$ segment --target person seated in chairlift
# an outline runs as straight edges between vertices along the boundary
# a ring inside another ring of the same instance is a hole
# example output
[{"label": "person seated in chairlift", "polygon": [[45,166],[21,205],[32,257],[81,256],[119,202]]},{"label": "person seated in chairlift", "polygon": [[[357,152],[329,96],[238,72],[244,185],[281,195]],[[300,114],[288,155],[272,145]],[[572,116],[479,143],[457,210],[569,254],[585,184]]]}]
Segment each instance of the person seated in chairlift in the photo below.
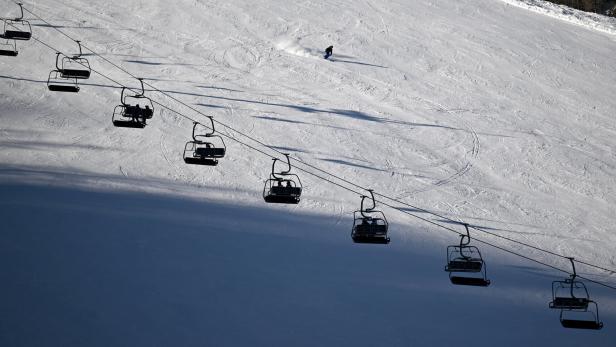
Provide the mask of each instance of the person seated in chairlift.
[{"label": "person seated in chairlift", "polygon": [[333,54],[333,46],[330,46],[325,49],[325,53],[324,58],[327,59]]},{"label": "person seated in chairlift", "polygon": [[134,118],[138,118],[141,114],[141,111],[140,104],[136,104],[135,108],[135,112],[134,116],[137,116]]}]

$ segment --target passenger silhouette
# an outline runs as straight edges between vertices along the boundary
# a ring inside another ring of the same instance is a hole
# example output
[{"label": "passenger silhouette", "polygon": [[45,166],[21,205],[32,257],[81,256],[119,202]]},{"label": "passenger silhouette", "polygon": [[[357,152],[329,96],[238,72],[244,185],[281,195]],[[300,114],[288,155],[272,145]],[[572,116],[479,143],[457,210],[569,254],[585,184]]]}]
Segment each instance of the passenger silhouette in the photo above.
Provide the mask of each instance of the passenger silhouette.
[{"label": "passenger silhouette", "polygon": [[139,104],[136,104],[133,109],[132,115],[134,119],[138,121],[140,116],[141,116],[141,109]]},{"label": "passenger silhouette", "polygon": [[150,118],[152,115],[152,111],[149,106],[150,105],[146,105],[145,107],[144,114],[144,118]]}]

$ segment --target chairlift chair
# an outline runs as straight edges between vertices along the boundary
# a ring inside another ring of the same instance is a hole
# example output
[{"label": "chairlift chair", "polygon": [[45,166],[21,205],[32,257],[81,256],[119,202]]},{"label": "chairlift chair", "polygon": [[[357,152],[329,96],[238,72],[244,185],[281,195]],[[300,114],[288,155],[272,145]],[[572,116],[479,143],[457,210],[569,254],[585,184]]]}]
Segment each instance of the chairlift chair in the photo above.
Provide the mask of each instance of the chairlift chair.
[{"label": "chairlift chair", "polygon": [[[86,59],[78,57],[80,56],[69,57],[63,57],[61,61],[60,59],[61,52],[56,52],[56,69],[51,71],[49,75],[47,85],[49,90],[57,92],[69,92],[76,93],[80,91],[78,84],[78,79],[87,79],[90,75],[90,66]],[[81,56],[81,47],[79,43],[80,54]],[[75,66],[76,63],[79,66]]]},{"label": "chairlift chair", "polygon": [[0,42],[0,56],[4,56],[15,57],[19,54],[18,53],[16,45],[16,41],[12,40],[1,40],[4,42]]},{"label": "chairlift chair", "polygon": [[89,79],[91,74],[91,68],[89,62],[86,58],[81,58],[82,50],[81,46],[80,41],[75,41],[79,47],[79,54],[75,55],[71,57],[63,56],[61,60],[59,59],[61,54],[57,52],[56,61],[56,70],[60,72],[62,77],[64,78],[85,79]]},{"label": "chairlift chair", "polygon": [[52,70],[49,75],[47,83],[48,89],[55,92],[63,92],[78,93],[80,89],[77,83],[77,80],[73,78],[64,78],[58,70]]},{"label": "chairlift chair", "polygon": [[[147,124],[147,120],[153,117],[154,108],[152,100],[144,95],[145,93],[142,79],[138,79],[141,83],[141,93],[133,95],[125,95],[126,86],[122,88],[121,97],[121,104],[115,107],[112,117],[112,122],[114,126],[119,127],[143,129]],[[144,103],[143,107],[140,103]]]},{"label": "chairlift chair", "polygon": [[223,139],[220,135],[215,134],[215,128],[213,118],[209,116],[211,127],[211,131],[206,132],[205,134],[199,134],[198,131],[206,128],[203,124],[196,122],[194,123],[192,133],[192,141],[187,142],[184,149],[183,158],[186,164],[217,166],[218,160],[226,155],[226,146]]},{"label": "chairlift chair", "polygon": [[479,250],[476,246],[469,246],[471,240],[468,225],[464,224],[466,231],[466,235],[461,235],[460,245],[452,245],[447,247],[447,264],[444,270],[449,273],[449,277],[452,284],[458,285],[479,286],[485,287],[489,286],[490,281],[487,277],[487,272],[485,263]]},{"label": "chairlift chair", "polygon": [[3,19],[4,25],[3,31],[0,37],[1,38],[13,40],[30,40],[32,36],[32,31],[31,26],[29,22],[23,19],[23,10],[22,3],[18,3],[18,6],[20,6],[21,13],[20,17],[13,19]]},{"label": "chairlift chair", "polygon": [[603,327],[603,323],[599,319],[599,315],[598,304],[590,299],[588,289],[584,283],[576,279],[577,275],[575,267],[574,258],[569,258],[573,269],[573,273],[570,278],[564,280],[552,282],[552,300],[549,304],[550,309],[560,309],[560,321],[562,326],[566,328],[599,330]]},{"label": "chairlift chair", "polygon": [[277,158],[273,159],[272,170],[270,177],[266,180],[263,192],[263,195],[265,202],[270,203],[293,204],[298,204],[300,201],[302,190],[302,185],[298,175],[290,173],[291,169],[290,159],[288,154],[285,154],[287,160],[288,170],[276,173],[275,169],[276,163],[279,159]]},{"label": "chairlift chair", "polygon": [[391,241],[388,235],[388,223],[382,211],[374,210],[376,206],[373,191],[368,189],[371,195],[372,207],[366,209],[363,202],[369,197],[365,196],[361,196],[361,209],[354,212],[354,221],[351,234],[352,240],[356,243],[387,244]]}]

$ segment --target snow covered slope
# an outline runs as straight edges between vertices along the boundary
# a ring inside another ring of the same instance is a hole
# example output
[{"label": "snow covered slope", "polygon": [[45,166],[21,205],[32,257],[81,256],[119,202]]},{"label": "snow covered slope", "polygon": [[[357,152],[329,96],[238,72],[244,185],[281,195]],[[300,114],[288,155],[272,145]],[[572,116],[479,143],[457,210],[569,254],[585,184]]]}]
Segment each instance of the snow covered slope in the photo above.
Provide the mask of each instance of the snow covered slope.
[{"label": "snow covered slope", "polygon": [[[302,202],[294,207],[265,205],[260,194],[272,160],[228,139],[228,155],[215,167],[187,167],[180,154],[190,136],[192,122],[159,107],[146,130],[114,129],[110,117],[120,98],[120,87],[95,73],[76,96],[48,92],[44,83],[54,63],[55,51],[33,41],[19,45],[19,58],[0,58],[0,261],[0,346],[348,346],[528,345],[609,346],[616,341],[616,291],[590,284],[591,293],[600,306],[605,328],[600,331],[572,331],[561,328],[556,311],[548,309],[551,282],[564,274],[480,244],[493,285],[487,288],[462,288],[451,285],[445,272],[445,247],[460,240],[455,234],[392,209],[383,208],[391,225],[391,245],[353,245],[350,236],[352,210],[359,208],[359,196],[305,174]],[[615,223],[616,158],[614,32],[576,25],[493,0],[373,1],[193,1],[43,0],[25,3],[26,7],[115,63],[190,106],[268,144],[348,180],[419,207],[539,247],[609,268],[616,268]],[[36,38],[70,55],[77,45],[28,13]],[[472,235],[567,270],[566,261],[481,234]],[[136,88],[139,83],[94,55],[87,55],[93,67],[116,81]],[[148,93],[154,99],[205,123],[205,117],[157,92]],[[579,265],[579,272],[615,286],[615,275]],[[419,211],[417,215],[463,232],[463,227]],[[321,50],[334,44],[334,62],[320,59]],[[17,7],[3,0],[2,12],[14,17]],[[219,131],[264,148],[221,126]]]}]

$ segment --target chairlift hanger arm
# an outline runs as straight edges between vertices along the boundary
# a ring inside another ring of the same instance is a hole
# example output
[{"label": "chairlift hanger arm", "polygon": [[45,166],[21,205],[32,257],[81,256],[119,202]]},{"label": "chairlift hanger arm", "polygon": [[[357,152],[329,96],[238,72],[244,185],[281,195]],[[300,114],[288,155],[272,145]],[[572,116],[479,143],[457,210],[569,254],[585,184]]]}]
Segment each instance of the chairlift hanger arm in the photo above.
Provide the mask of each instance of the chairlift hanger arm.
[{"label": "chairlift hanger arm", "polygon": [[[372,189],[368,189],[369,193],[370,191],[370,196],[372,203],[372,207],[365,209],[366,212],[369,212],[375,209],[376,207],[376,202],[374,196],[373,190]],[[364,210],[363,205],[363,199],[362,202],[362,210]],[[366,195],[365,198],[368,198]]]},{"label": "chairlift hanger arm", "polygon": [[20,17],[15,18],[15,21],[22,21],[24,16],[23,7],[23,3],[17,3],[17,4],[20,8],[21,13]]},{"label": "chairlift hanger arm", "polygon": [[73,56],[72,58],[73,60],[78,59],[82,56],[82,52],[81,41],[79,40],[75,40],[75,41],[78,45],[79,50],[79,54]]},{"label": "chairlift hanger arm", "polygon": [[141,92],[140,96],[143,97],[145,96],[145,91],[144,87],[143,78],[138,78],[139,82],[140,80],[141,88]]},{"label": "chairlift hanger arm", "polygon": [[277,158],[273,158],[272,169],[272,173],[271,171],[272,177],[273,177],[278,180],[283,179],[277,175],[290,175],[291,167],[290,161],[289,158],[289,154],[286,154],[282,153],[286,156],[287,162],[287,170],[276,173],[275,169],[276,163],[276,162],[281,160]]},{"label": "chairlift hanger arm", "polygon": [[198,140],[196,138],[196,132],[197,126],[201,123],[199,123],[195,121],[193,122],[192,137],[194,142],[198,142]]},{"label": "chairlift hanger arm", "polygon": [[207,116],[210,121],[211,126],[211,130],[206,133],[205,135],[206,137],[210,137],[214,136],[215,132],[215,127],[214,123],[213,118],[212,116]]},{"label": "chairlift hanger arm", "polygon": [[470,244],[471,240],[470,233],[468,226],[469,225],[465,223],[464,226],[466,231],[466,235],[464,234],[460,234],[461,237],[460,242],[460,247],[466,246]]},{"label": "chairlift hanger arm", "polygon": [[570,260],[572,267],[573,273],[571,274],[571,278],[572,282],[574,281],[577,276],[577,274],[574,259],[573,257],[568,257],[569,261]]},{"label": "chairlift hanger arm", "polygon": [[281,180],[281,178],[277,176],[276,171],[275,173],[275,168],[276,162],[280,159],[276,158],[271,159],[273,160],[272,164],[271,175],[274,179],[279,180]]},{"label": "chairlift hanger arm", "polygon": [[369,216],[365,215],[365,211],[366,213],[367,211],[364,207],[364,200],[368,197],[363,195],[361,197],[360,214],[361,214],[363,218],[369,218]]},{"label": "chairlift hanger arm", "polygon": [[61,71],[61,68],[59,66],[59,58],[62,53],[60,52],[56,52],[56,69],[57,71]]},{"label": "chairlift hanger arm", "polygon": [[574,285],[575,279],[577,276],[574,259],[573,257],[569,257],[568,259],[570,260],[572,266],[573,272],[573,274],[571,274],[570,282],[570,294],[572,298],[576,298],[574,294]]},{"label": "chairlift hanger arm", "polygon": [[125,102],[125,96],[124,98],[125,94],[124,95],[126,88],[126,87],[123,86],[121,92],[121,102],[123,106],[127,106],[127,104]]},{"label": "chairlift hanger arm", "polygon": [[287,169],[286,171],[282,171],[281,174],[284,175],[289,174],[292,168],[291,165],[289,155],[288,153],[282,153],[285,155],[287,162]]}]

